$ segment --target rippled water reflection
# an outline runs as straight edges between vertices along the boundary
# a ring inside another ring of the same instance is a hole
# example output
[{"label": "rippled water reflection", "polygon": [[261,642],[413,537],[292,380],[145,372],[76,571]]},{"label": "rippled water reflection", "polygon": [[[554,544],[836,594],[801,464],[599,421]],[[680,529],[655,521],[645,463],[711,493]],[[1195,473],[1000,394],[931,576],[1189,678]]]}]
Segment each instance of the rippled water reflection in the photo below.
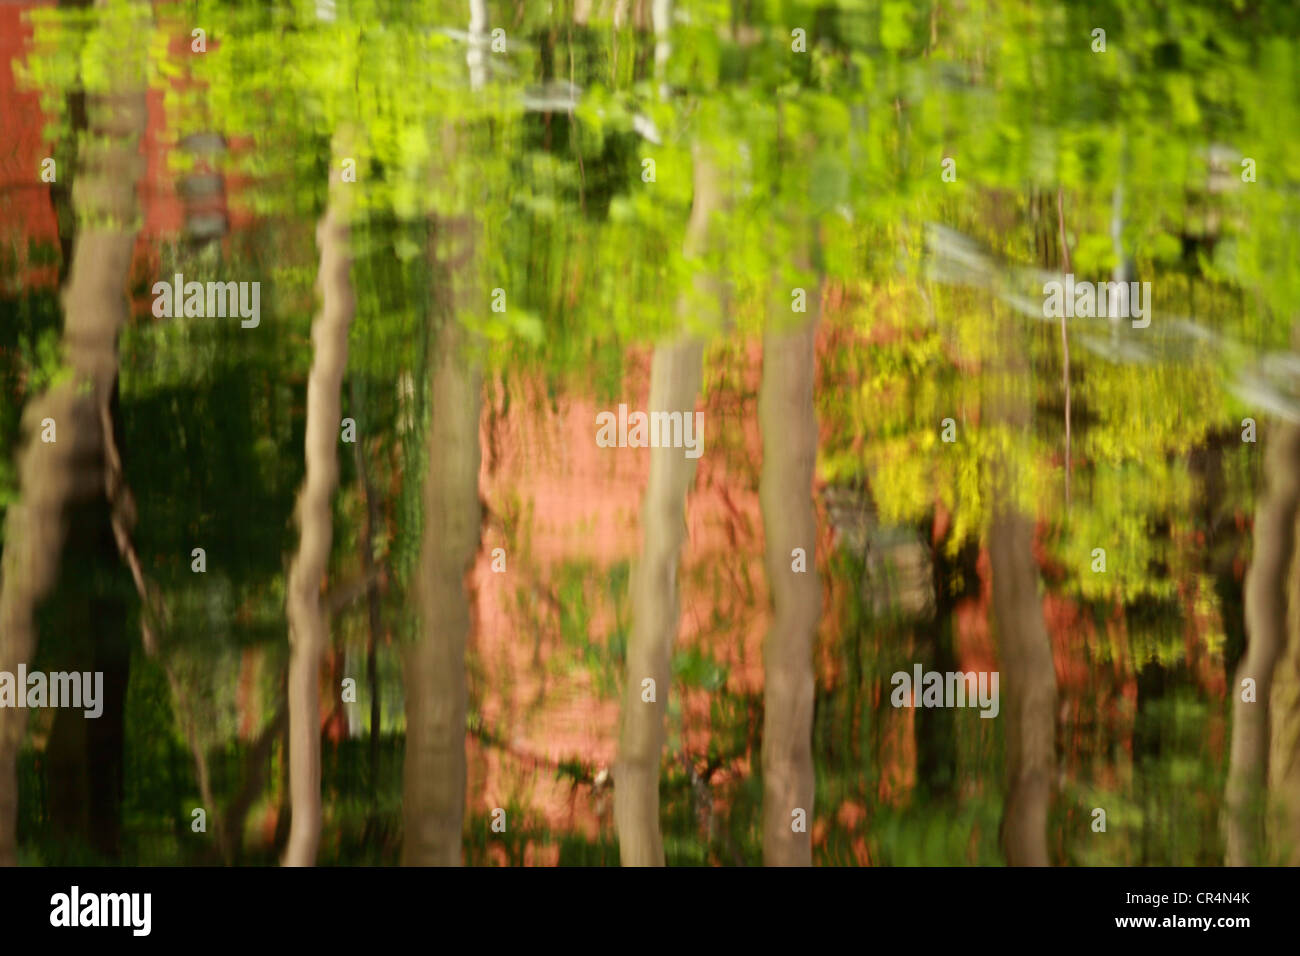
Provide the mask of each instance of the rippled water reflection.
[{"label": "rippled water reflection", "polygon": [[[1266,5],[1130,4],[1100,27],[1085,10],[1038,3],[773,5],[751,10],[700,2],[375,3],[0,5],[0,544],[0,862],[618,864],[1209,864],[1299,859],[1300,635],[1291,612],[1300,438],[1300,359],[1293,350],[1298,169],[1286,133],[1297,121],[1296,14]],[[102,673],[104,715],[6,702],[3,676],[25,669]]]}]

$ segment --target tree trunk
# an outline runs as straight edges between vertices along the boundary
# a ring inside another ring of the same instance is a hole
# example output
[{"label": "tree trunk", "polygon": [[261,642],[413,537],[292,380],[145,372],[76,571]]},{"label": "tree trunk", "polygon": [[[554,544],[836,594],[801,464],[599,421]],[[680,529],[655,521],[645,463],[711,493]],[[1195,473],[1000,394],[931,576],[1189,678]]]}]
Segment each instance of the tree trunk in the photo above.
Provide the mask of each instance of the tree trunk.
[{"label": "tree trunk", "polygon": [[[471,571],[481,545],[482,506],[479,491],[482,374],[473,334],[461,325],[461,317],[482,309],[484,288],[478,277],[478,238],[473,215],[433,221],[431,260],[434,274],[437,329],[429,358],[431,413],[423,492],[423,529],[416,587],[421,627],[418,641],[406,648],[404,666],[406,728],[403,792],[403,864],[410,866],[458,866],[462,864],[467,766],[465,743],[468,692],[464,658],[471,625],[467,576]],[[484,0],[469,0],[469,86],[477,94],[487,81],[483,48],[490,23]],[[452,127],[444,132],[442,158],[434,164],[432,176],[446,179],[460,154],[462,131]]]},{"label": "tree trunk", "polygon": [[122,573],[107,516],[108,508],[102,488],[91,500],[65,503],[67,530],[59,582],[49,596],[58,611],[44,618],[52,636],[41,652],[49,670],[87,671],[104,674],[99,718],[87,718],[77,709],[56,709],[41,764],[44,771],[44,821],[48,833],[60,847],[47,854],[47,864],[82,864],[86,848],[93,849],[97,862],[111,862],[119,857],[123,791],[124,703],[128,683],[131,642],[126,629],[128,609],[121,595]]},{"label": "tree trunk", "polygon": [[[328,642],[328,621],[321,602],[321,587],[327,575],[332,539],[332,499],[338,483],[337,444],[340,438],[341,390],[347,359],[349,330],[355,306],[349,271],[347,208],[348,185],[339,181],[339,169],[331,169],[330,200],[317,232],[321,310],[312,324],[314,356],[307,387],[306,474],[296,507],[300,534],[299,548],[290,568],[288,584],[288,616],[291,650],[288,682],[291,825],[283,862],[287,866],[311,866],[316,860],[321,831],[320,668]],[[335,149],[335,155],[346,155],[346,150]]]},{"label": "tree trunk", "polygon": [[[643,550],[630,582],[633,624],[628,643],[618,758],[615,769],[615,820],[623,866],[663,866],[665,861],[659,822],[659,767],[665,735],[664,717],[671,676],[671,650],[679,625],[677,567],[685,535],[685,500],[695,476],[696,459],[686,458],[684,448],[650,448],[650,470],[642,510]],[[677,339],[656,347],[653,359],[648,411],[678,412],[693,417],[702,377],[703,341],[684,331]],[[708,244],[710,223],[721,199],[717,170],[701,149],[694,150],[695,194],[683,248],[688,259],[701,253]],[[683,293],[676,308],[683,319],[699,304],[696,299]],[[703,275],[696,277],[695,291],[706,296],[716,292],[711,281]],[[653,680],[653,701],[650,694],[646,680]]]},{"label": "tree trunk", "polygon": [[420,639],[407,649],[404,674],[406,705],[406,754],[404,770],[404,865],[461,865],[467,769],[465,747],[467,695],[465,652],[470,626],[470,607],[465,583],[480,547],[481,504],[479,499],[481,374],[478,365],[463,353],[469,336],[459,324],[453,310],[446,310],[431,358],[432,413],[423,497],[424,522],[417,588],[421,625]]},{"label": "tree trunk", "polygon": [[[1300,561],[1293,550],[1289,571],[1289,603],[1285,646],[1277,657],[1267,714],[1270,731],[1270,749],[1268,760],[1269,805],[1273,813],[1268,819],[1269,845],[1275,849],[1276,859],[1259,861],[1300,867]],[[1297,463],[1292,460],[1291,476],[1297,475]],[[1233,702],[1240,702],[1240,681]]]},{"label": "tree trunk", "polygon": [[[918,646],[928,662],[928,669],[942,673],[959,670],[955,649],[956,608],[964,599],[979,597],[979,566],[980,548],[977,542],[966,542],[954,556],[949,556],[946,542],[940,541],[933,545],[933,590],[935,602],[933,620],[921,624]],[[925,798],[940,803],[957,799],[959,745],[955,712],[948,708],[921,708],[914,711],[914,727],[917,755],[917,783]]]},{"label": "tree trunk", "polygon": [[1033,529],[1029,520],[1001,497],[996,500],[989,547],[993,581],[993,603],[1003,670],[1002,693],[1006,727],[1006,770],[1008,790],[1002,823],[1002,842],[1008,865],[1048,866],[1047,817],[1050,804],[1055,755],[1055,676],[1052,655],[1038,591],[1038,575],[1033,556]]},{"label": "tree trunk", "polygon": [[[1242,866],[1260,863],[1263,849],[1264,786],[1269,764],[1269,719],[1275,667],[1286,643],[1287,609],[1287,577],[1293,558],[1297,506],[1300,502],[1300,427],[1284,423],[1271,433],[1265,463],[1265,487],[1256,508],[1254,524],[1254,552],[1245,584],[1246,651],[1230,688],[1234,710],[1226,798],[1226,865]],[[1254,681],[1253,701],[1243,701],[1243,680]]]},{"label": "tree trunk", "polygon": [[[823,600],[815,563],[816,519],[811,493],[819,438],[814,405],[815,337],[820,305],[820,289],[809,295],[810,315],[796,329],[783,328],[773,315],[765,332],[759,410],[763,447],[760,498],[766,542],[766,572],[772,592],[774,618],[764,646],[764,717],[762,755],[763,803],[763,852],[765,865],[811,866],[811,830],[815,786],[812,745],[815,680],[812,653]],[[794,571],[792,553],[796,547],[804,551],[807,570]],[[796,833],[795,811],[802,811],[802,824]],[[788,304],[774,304],[773,309],[789,308]]]},{"label": "tree trunk", "polygon": [[[989,540],[993,611],[1001,661],[1000,704],[1005,723],[1007,793],[1001,825],[1001,841],[1009,866],[1048,866],[1047,819],[1052,792],[1055,757],[1055,722],[1056,690],[1054,664],[1038,586],[1039,576],[1033,552],[1033,525],[1016,500],[1017,469],[1010,454],[999,461],[993,470],[992,513]],[[1011,351],[1005,364],[1008,379],[994,399],[993,420],[1009,429],[1013,443],[1029,424],[1028,385],[1020,357]]]},{"label": "tree trunk", "polygon": [[[126,291],[138,212],[135,185],[142,166],[137,147],[146,119],[142,72],[133,58],[123,56],[109,65],[119,94],[87,95],[88,131],[73,203],[80,222],[63,299],[65,318],[63,345],[73,376],[31,401],[23,416],[24,445],[18,457],[20,497],[7,511],[0,595],[0,670],[15,672],[19,663],[31,664],[36,645],[35,612],[57,579],[68,501],[103,490],[103,471],[83,466],[103,455],[102,414],[108,409],[118,368],[117,337],[128,317]],[[17,759],[26,727],[26,708],[1,708],[0,713],[0,864],[13,865],[17,856]],[[55,420],[56,442],[41,441],[42,419]],[[136,10],[143,20],[148,8]]]},{"label": "tree trunk", "polygon": [[[665,734],[664,718],[670,682],[671,650],[679,624],[677,568],[685,533],[685,498],[695,476],[695,461],[685,457],[683,448],[650,448],[650,472],[642,511],[643,551],[631,581],[633,627],[628,642],[618,764],[615,769],[615,815],[622,865],[661,866],[665,861],[659,825],[659,769]],[[675,342],[655,348],[648,411],[679,411],[692,416],[702,374],[702,341],[685,335]],[[653,695],[644,680],[653,680]]]}]

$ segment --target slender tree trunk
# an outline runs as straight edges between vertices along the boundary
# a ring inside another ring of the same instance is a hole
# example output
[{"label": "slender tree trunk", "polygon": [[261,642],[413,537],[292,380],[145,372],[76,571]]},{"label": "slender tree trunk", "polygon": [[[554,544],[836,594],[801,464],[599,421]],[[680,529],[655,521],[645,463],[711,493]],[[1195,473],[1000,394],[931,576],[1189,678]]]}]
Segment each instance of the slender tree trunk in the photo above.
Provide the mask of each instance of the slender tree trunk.
[{"label": "slender tree trunk", "polygon": [[[478,238],[472,215],[433,220],[431,259],[434,272],[437,328],[430,355],[432,409],[423,493],[423,530],[416,588],[421,626],[420,638],[405,650],[404,675],[406,710],[403,865],[462,865],[467,763],[465,746],[468,693],[465,669],[466,647],[471,627],[471,607],[467,580],[481,546],[482,503],[479,493],[482,374],[475,336],[460,321],[483,307],[485,288],[478,275]],[[478,95],[487,79],[483,49],[489,27],[486,1],[469,0],[470,48],[467,55],[471,95]],[[447,178],[462,151],[460,144],[464,131],[453,127],[445,131],[443,155],[432,176]]]},{"label": "slender tree trunk", "polygon": [[[695,480],[696,459],[686,458],[684,448],[650,448],[650,471],[642,509],[643,553],[630,579],[633,624],[628,643],[618,758],[615,769],[615,820],[623,866],[663,866],[665,861],[659,822],[659,768],[665,736],[664,718],[670,682],[671,650],[679,626],[678,563],[685,536],[686,493]],[[693,417],[702,377],[703,340],[684,332],[677,339],[656,347],[653,359],[648,412],[674,412]],[[683,249],[688,258],[699,255],[709,242],[709,226],[722,197],[716,167],[699,147],[694,158],[695,193]],[[713,281],[701,274],[695,281],[696,296],[682,295],[677,308],[683,320],[699,304],[700,298],[717,294]]]},{"label": "slender tree trunk", "polygon": [[[1056,683],[1052,652],[1039,593],[1039,576],[1033,552],[1033,524],[1017,504],[1017,469],[1012,456],[1002,458],[993,470],[992,515],[989,537],[993,611],[1000,653],[1000,706],[1005,724],[1007,793],[1001,825],[1001,840],[1008,865],[1018,866],[1048,866],[1047,819],[1051,801],[1055,760]],[[994,419],[1009,429],[1013,440],[1029,426],[1029,408],[1023,364],[1012,343],[1005,366],[1008,378],[994,401]]]},{"label": "slender tree trunk", "polygon": [[[945,543],[939,542],[933,549],[933,589],[935,600],[933,620],[920,624],[919,647],[928,662],[927,669],[943,673],[959,670],[955,650],[955,625],[957,605],[965,598],[978,593],[979,581],[978,562],[980,550],[977,544],[966,543],[954,557],[947,555]],[[922,789],[925,798],[940,804],[956,799],[959,747],[955,712],[949,708],[921,708],[914,711],[918,787]]]},{"label": "slender tree trunk", "polygon": [[[811,866],[811,828],[815,787],[812,742],[815,683],[813,649],[823,599],[815,565],[816,517],[811,494],[819,439],[814,404],[815,340],[821,290],[812,290],[808,319],[794,329],[770,315],[765,333],[759,413],[763,444],[760,498],[766,542],[765,566],[773,597],[774,617],[764,648],[764,716],[762,753],[763,805],[763,856],[766,865]],[[794,571],[792,553],[797,547],[805,553],[805,570]],[[773,304],[773,309],[788,309],[788,298]],[[796,817],[803,817],[796,831]]]},{"label": "slender tree trunk", "polygon": [[1002,824],[1002,842],[1008,865],[1048,866],[1047,818],[1050,805],[1055,757],[1055,676],[1052,655],[1038,591],[1038,575],[1033,556],[1033,530],[1029,519],[1000,497],[995,503],[989,548],[993,579],[993,602],[998,631],[1003,679],[1001,683],[1002,706],[1006,724],[1006,772],[1008,789]]},{"label": "slender tree trunk", "polygon": [[[321,663],[329,641],[328,621],[321,602],[321,586],[327,575],[332,539],[332,500],[338,481],[337,446],[340,436],[342,382],[347,362],[348,334],[354,311],[354,295],[350,279],[349,234],[347,219],[349,185],[340,182],[337,162],[331,172],[330,200],[317,230],[321,308],[312,325],[314,356],[307,387],[306,474],[298,500],[299,547],[288,574],[288,612],[291,652],[288,683],[291,825],[283,862],[287,866],[311,866],[316,862],[321,826],[321,735],[319,690]],[[336,148],[335,155],[346,155],[346,150]]]},{"label": "slender tree trunk", "polygon": [[[1271,432],[1265,462],[1265,487],[1257,504],[1254,526],[1254,552],[1245,584],[1246,651],[1230,688],[1233,706],[1233,721],[1226,798],[1226,865],[1241,866],[1262,863],[1264,792],[1269,760],[1269,709],[1272,703],[1275,667],[1286,643],[1287,613],[1287,578],[1293,558],[1297,507],[1300,502],[1300,427],[1284,423]],[[1243,701],[1243,681],[1253,681],[1252,699]]]},{"label": "slender tree trunk", "polygon": [[[633,623],[628,642],[618,756],[614,770],[614,815],[623,866],[664,866],[665,858],[659,823],[659,770],[665,735],[664,722],[671,675],[671,649],[680,621],[676,571],[685,534],[685,499],[695,475],[695,460],[685,458],[683,449],[659,448],[650,450],[650,471],[642,509],[642,556],[633,571],[630,585]],[[665,411],[693,415],[702,375],[703,342],[685,333],[657,347],[653,358],[648,412]],[[697,145],[694,158],[695,195],[684,241],[684,253],[688,258],[702,252],[708,244],[710,221],[719,202],[719,187],[715,167]],[[655,34],[655,73],[661,100],[670,98],[665,72],[671,53],[672,0],[654,0],[652,15]],[[690,297],[682,295],[676,307],[683,318],[691,307]],[[708,279],[698,277],[695,290],[708,290]]]},{"label": "slender tree trunk", "polygon": [[[18,664],[31,664],[36,647],[35,612],[56,581],[66,525],[65,507],[71,499],[103,490],[103,471],[82,467],[103,455],[102,413],[108,409],[118,368],[117,337],[128,317],[126,290],[138,212],[134,187],[142,167],[137,145],[145,127],[142,63],[123,56],[109,66],[118,93],[86,96],[88,131],[73,202],[79,221],[63,303],[65,316],[63,343],[72,378],[34,399],[23,414],[24,445],[18,457],[20,499],[7,510],[0,590],[0,671],[16,671]],[[0,708],[0,864],[16,864],[17,759],[26,727],[26,708]],[[42,421],[48,418],[56,423],[56,441],[41,441]],[[147,7],[132,10],[143,22]]]},{"label": "slender tree trunk", "polygon": [[[695,463],[679,448],[650,448],[650,472],[642,510],[643,550],[631,581],[633,627],[628,643],[618,762],[615,771],[615,818],[623,865],[664,865],[664,852],[659,827],[659,769],[665,734],[664,718],[670,682],[671,648],[679,626],[677,567],[685,535],[685,498],[695,476]],[[685,335],[675,342],[655,348],[648,411],[678,411],[692,416],[702,374],[702,341]]]},{"label": "slender tree trunk", "polygon": [[487,0],[468,0],[470,17],[469,28],[469,49],[467,53],[467,64],[469,71],[471,88],[476,91],[484,86],[487,76],[486,67],[489,41],[488,34],[489,21],[487,5]]},{"label": "slender tree trunk", "polygon": [[[44,771],[44,821],[48,835],[75,855],[92,846],[102,861],[116,860],[120,852],[125,693],[129,677],[130,639],[126,632],[127,608],[115,586],[120,584],[120,569],[107,518],[107,507],[101,490],[93,499],[68,504],[65,511],[68,531],[63,550],[61,579],[47,599],[58,608],[56,614],[47,618],[51,632],[61,633],[58,655],[44,655],[50,670],[87,670],[104,674],[100,718],[88,719],[78,710],[56,709],[40,765]],[[80,856],[61,856],[53,846],[47,857],[48,863],[75,862]]]},{"label": "slender tree trunk", "polygon": [[[431,412],[423,492],[423,529],[416,587],[421,627],[419,639],[405,650],[404,673],[406,724],[403,800],[404,825],[403,865],[462,865],[467,763],[465,746],[468,692],[464,658],[471,626],[471,609],[467,579],[481,547],[482,506],[479,490],[482,377],[474,336],[460,321],[483,307],[485,287],[478,277],[478,237],[472,215],[434,219],[431,254],[434,275],[437,329],[429,356]],[[470,48],[467,55],[471,93],[476,95],[487,81],[483,48],[490,25],[484,0],[469,0]],[[432,176],[446,178],[460,155],[463,131],[453,127],[445,131],[443,155]]]},{"label": "slender tree trunk", "polygon": [[[1277,659],[1267,713],[1270,732],[1270,750],[1268,759],[1269,805],[1272,812],[1268,819],[1269,846],[1273,847],[1276,859],[1260,860],[1261,864],[1276,862],[1289,866],[1300,866],[1300,558],[1293,551],[1289,572],[1288,608],[1286,642]],[[1236,703],[1240,701],[1240,681],[1233,696]],[[1293,476],[1298,463],[1292,462]]]},{"label": "slender tree trunk", "polygon": [[407,650],[404,675],[406,692],[406,755],[404,771],[404,865],[461,865],[467,770],[465,746],[467,697],[465,650],[471,624],[466,582],[480,547],[481,504],[479,500],[481,371],[464,353],[469,336],[450,311],[444,316],[432,357],[432,413],[423,497],[424,523],[417,590],[422,631],[420,639]]}]

